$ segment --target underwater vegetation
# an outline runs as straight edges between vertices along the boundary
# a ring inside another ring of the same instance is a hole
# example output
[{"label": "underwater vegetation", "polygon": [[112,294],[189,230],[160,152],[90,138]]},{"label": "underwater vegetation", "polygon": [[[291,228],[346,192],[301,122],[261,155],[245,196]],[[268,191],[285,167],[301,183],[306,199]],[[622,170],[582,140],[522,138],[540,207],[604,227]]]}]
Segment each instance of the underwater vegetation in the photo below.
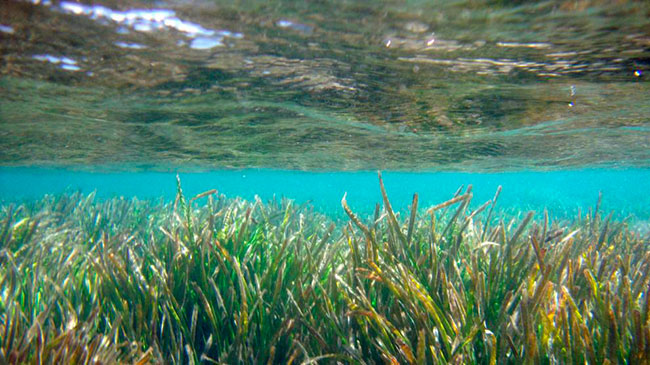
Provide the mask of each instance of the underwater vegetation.
[{"label": "underwater vegetation", "polygon": [[184,197],[179,180],[176,201],[169,203],[121,199],[95,200],[94,195],[64,194],[18,205],[4,205],[0,213],[0,363],[254,363],[455,364],[586,363],[648,363],[650,359],[650,274],[650,239],[600,213],[599,206],[563,225],[552,221],[546,213],[537,221],[532,212],[522,217],[499,218],[495,205],[500,195],[471,210],[472,188],[459,189],[452,199],[422,211],[415,194],[410,209],[400,213],[392,208],[380,176],[383,207],[378,204],[373,217],[358,217],[343,196],[342,205],[350,220],[334,221],[305,206],[285,199],[266,202],[229,199],[212,190],[191,198]]}]

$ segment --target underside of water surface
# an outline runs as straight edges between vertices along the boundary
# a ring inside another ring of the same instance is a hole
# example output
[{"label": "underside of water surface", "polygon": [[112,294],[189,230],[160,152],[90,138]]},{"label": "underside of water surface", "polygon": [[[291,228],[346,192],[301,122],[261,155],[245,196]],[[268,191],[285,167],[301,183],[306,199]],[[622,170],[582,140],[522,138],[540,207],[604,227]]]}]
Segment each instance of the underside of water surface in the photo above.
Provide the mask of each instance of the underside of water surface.
[{"label": "underside of water surface", "polygon": [[492,171],[578,167],[647,167],[650,157],[648,85],[650,34],[649,7],[646,1],[545,1],[541,2],[451,1],[296,2],[292,1],[210,2],[106,2],[94,4],[37,0],[4,2],[0,11],[0,93],[0,164],[13,166],[38,165],[112,169],[199,170],[236,167],[252,167],[311,170],[348,170],[367,169]]}]

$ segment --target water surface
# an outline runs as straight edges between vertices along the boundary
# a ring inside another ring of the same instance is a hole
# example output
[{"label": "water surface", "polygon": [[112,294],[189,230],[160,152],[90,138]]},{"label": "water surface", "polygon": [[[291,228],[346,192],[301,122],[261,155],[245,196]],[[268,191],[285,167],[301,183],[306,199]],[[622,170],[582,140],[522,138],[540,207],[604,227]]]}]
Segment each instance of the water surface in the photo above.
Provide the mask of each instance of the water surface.
[{"label": "water surface", "polygon": [[265,168],[311,170],[402,170],[501,171],[562,169],[648,167],[650,159],[650,118],[648,72],[650,68],[650,4],[646,1],[370,1],[158,1],[110,1],[83,3],[33,0],[3,2],[0,11],[0,162],[5,166],[60,166],[103,170],[203,171],[218,168]]}]

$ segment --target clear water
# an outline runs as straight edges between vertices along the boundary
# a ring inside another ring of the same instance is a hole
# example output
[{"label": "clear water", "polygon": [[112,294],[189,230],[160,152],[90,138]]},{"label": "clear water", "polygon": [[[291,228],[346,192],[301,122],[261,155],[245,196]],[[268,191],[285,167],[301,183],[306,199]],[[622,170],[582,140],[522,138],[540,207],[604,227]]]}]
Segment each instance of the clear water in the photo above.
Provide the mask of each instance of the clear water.
[{"label": "clear water", "polygon": [[[510,216],[522,216],[530,210],[537,212],[536,217],[542,219],[545,209],[554,220],[569,221],[579,214],[590,214],[602,193],[601,213],[613,213],[616,220],[626,219],[632,228],[650,234],[650,196],[648,192],[650,169],[605,170],[601,169],[578,170],[546,172],[527,171],[492,173],[442,172],[384,172],[383,179],[394,209],[405,212],[411,203],[413,193],[419,193],[419,207],[427,207],[449,200],[459,187],[472,185],[474,198],[471,207],[476,208],[493,197],[498,187],[503,186],[498,201],[499,210]],[[257,196],[266,201],[275,198],[288,197],[300,204],[309,203],[317,210],[334,218],[346,218],[340,204],[341,199],[346,193],[349,204],[360,214],[369,215],[374,211],[376,203],[382,202],[376,173],[367,171],[347,172],[314,172],[259,169],[237,170],[179,174],[184,192],[189,197],[214,188],[228,197],[241,197],[252,201]],[[23,202],[50,194],[80,191],[84,193],[95,192],[98,198],[119,197],[173,201],[176,193],[175,173],[156,172],[116,173],[82,172],[57,169],[3,168],[0,172],[0,189],[4,202]]]},{"label": "clear water", "polygon": [[[107,363],[421,363],[431,355],[431,363],[648,363],[648,289],[650,259],[650,0],[219,0],[0,0],[0,339],[0,363],[57,362],[58,355]],[[228,198],[271,200],[286,196],[304,208],[190,198],[212,188]],[[424,211],[471,186],[473,200],[425,216]],[[382,202],[376,171],[380,170],[397,219],[385,209],[372,216]],[[340,206],[343,195],[360,220],[350,219]],[[416,191],[421,215],[408,219]],[[495,214],[485,204],[501,187]],[[176,200],[178,175],[186,198]],[[133,198],[171,203],[166,205],[140,203]]]},{"label": "clear water", "polygon": [[2,1],[0,14],[0,195],[4,201],[28,199],[69,189],[96,190],[100,196],[172,197],[177,171],[190,192],[213,187],[230,196],[285,195],[338,214],[343,191],[360,211],[371,211],[379,198],[374,170],[401,171],[386,174],[386,184],[398,207],[407,207],[412,193],[418,191],[425,204],[448,198],[461,184],[474,184],[477,203],[491,198],[498,185],[504,185],[502,205],[512,209],[549,209],[561,217],[593,207],[601,190],[604,194],[604,207],[645,222],[649,218],[650,156],[650,4],[646,1],[345,1],[105,1],[89,5],[68,1]]}]

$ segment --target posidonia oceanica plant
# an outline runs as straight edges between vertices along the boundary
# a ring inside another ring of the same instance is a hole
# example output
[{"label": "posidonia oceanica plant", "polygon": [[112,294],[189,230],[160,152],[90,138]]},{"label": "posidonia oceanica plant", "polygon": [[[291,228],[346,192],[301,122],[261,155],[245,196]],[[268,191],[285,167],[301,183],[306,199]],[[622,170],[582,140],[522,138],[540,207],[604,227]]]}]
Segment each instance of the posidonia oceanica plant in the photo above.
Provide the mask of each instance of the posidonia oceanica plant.
[{"label": "posidonia oceanica plant", "polygon": [[93,195],[64,194],[22,204],[1,206],[0,220],[0,363],[138,363],[291,364],[295,363],[392,364],[648,363],[650,359],[649,285],[650,239],[627,228],[626,224],[601,215],[599,206],[569,223],[554,223],[547,213],[501,216],[495,207],[501,189],[489,201],[473,206],[472,186],[459,189],[449,201],[420,210],[416,193],[408,210],[394,211],[379,173],[383,203],[370,218],[356,215],[343,196],[342,206],[350,220],[335,220],[288,199],[259,200],[228,199],[213,189],[188,199],[183,193],[179,179],[176,201],[167,203],[118,198],[101,201]]}]

